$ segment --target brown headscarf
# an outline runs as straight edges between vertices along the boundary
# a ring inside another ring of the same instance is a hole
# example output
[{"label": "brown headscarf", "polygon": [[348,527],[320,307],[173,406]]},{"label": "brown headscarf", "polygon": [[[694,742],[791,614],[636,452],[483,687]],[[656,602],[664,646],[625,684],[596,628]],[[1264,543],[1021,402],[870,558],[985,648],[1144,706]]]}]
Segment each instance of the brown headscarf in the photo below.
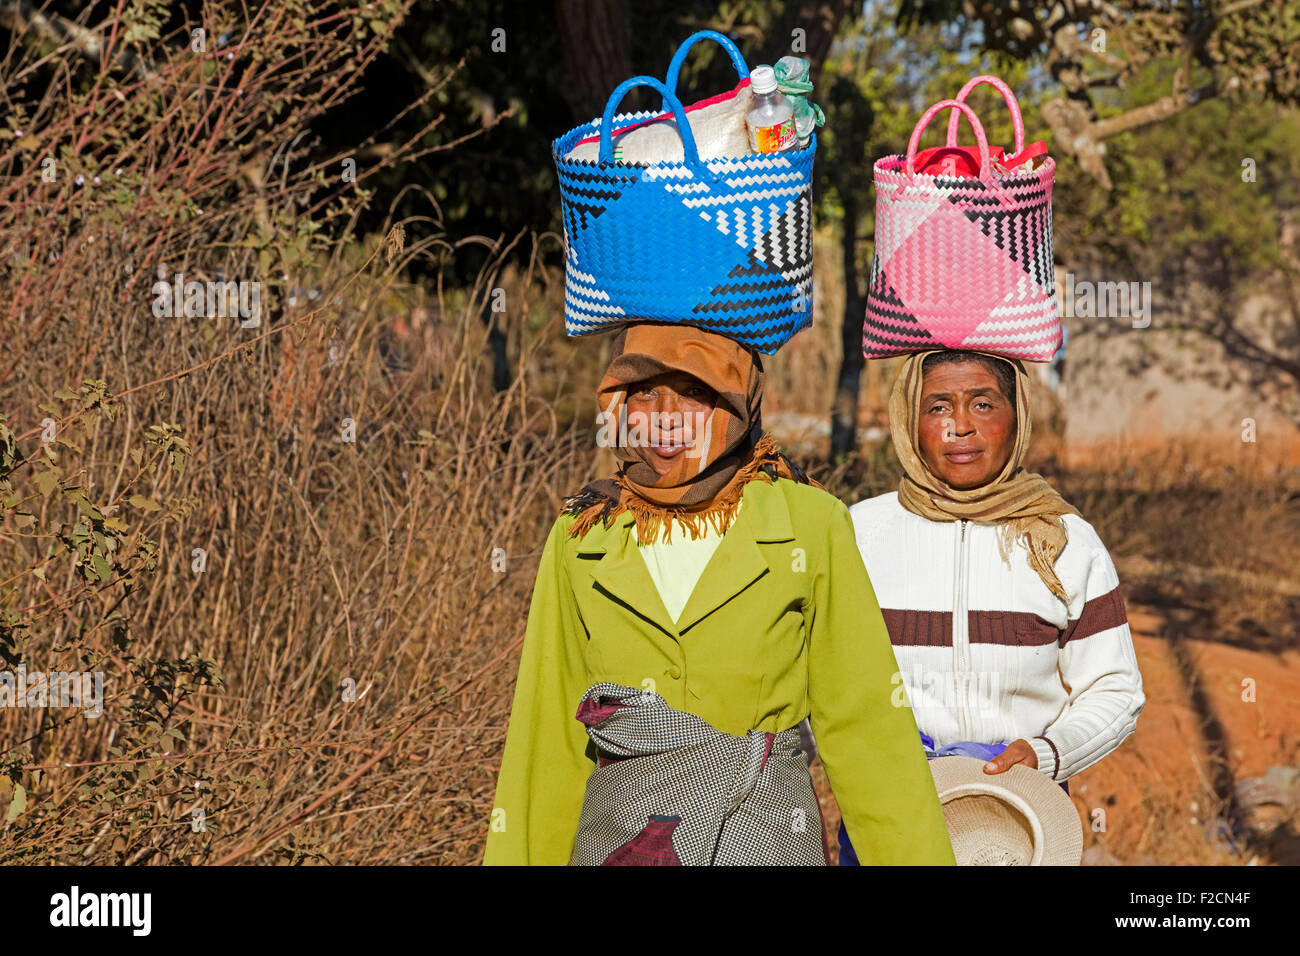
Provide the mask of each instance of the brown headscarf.
[{"label": "brown headscarf", "polygon": [[[733,520],[746,482],[757,479],[772,482],[779,476],[817,485],[780,451],[774,439],[761,429],[760,410],[765,375],[758,355],[724,336],[687,326],[639,323],[622,328],[615,340],[612,360],[597,390],[605,432],[623,465],[612,478],[594,481],[565,502],[565,511],[579,515],[570,532],[580,538],[599,520],[607,524],[626,510],[635,514],[638,538],[647,543],[657,541],[661,528],[666,541],[671,540],[672,518],[682,522],[693,539],[703,535],[711,523],[721,534]],[[644,442],[621,443],[628,388],[637,383],[674,370],[695,377],[718,393],[716,406],[686,453],[680,455],[672,471],[661,477],[653,468]]]},{"label": "brown headscarf", "polygon": [[1009,560],[1011,545],[1019,537],[1028,551],[1028,563],[1052,592],[1068,603],[1069,599],[1053,567],[1068,540],[1062,514],[1080,514],[1039,474],[1026,472],[1021,465],[1027,451],[1031,428],[1030,381],[1021,361],[1000,356],[992,356],[1014,367],[1017,426],[1014,446],[1007,464],[991,482],[973,489],[955,490],[931,472],[921,455],[918,432],[925,358],[939,349],[910,355],[905,359],[892,392],[889,409],[892,440],[904,472],[899,489],[899,502],[909,511],[933,521],[953,521],[961,519],[999,524],[999,547],[1004,560]]}]

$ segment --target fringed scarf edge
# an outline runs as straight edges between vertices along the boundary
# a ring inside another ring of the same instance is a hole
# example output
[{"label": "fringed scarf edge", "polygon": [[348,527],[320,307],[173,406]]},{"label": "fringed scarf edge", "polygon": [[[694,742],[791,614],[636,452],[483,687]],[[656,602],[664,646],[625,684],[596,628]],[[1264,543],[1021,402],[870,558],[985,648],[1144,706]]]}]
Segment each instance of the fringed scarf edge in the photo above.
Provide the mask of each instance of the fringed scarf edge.
[{"label": "fringed scarf edge", "polygon": [[607,529],[617,517],[629,510],[634,516],[639,540],[644,543],[656,543],[662,531],[665,543],[670,543],[673,521],[681,522],[692,540],[705,534],[711,524],[719,535],[725,531],[736,517],[745,484],[754,479],[773,483],[780,477],[787,477],[799,483],[822,487],[800,466],[783,453],[773,436],[766,433],[755,443],[750,461],[740,468],[728,486],[715,498],[708,508],[695,510],[655,505],[635,494],[622,480],[621,473],[612,480],[620,489],[619,497],[613,498],[590,483],[577,494],[565,499],[562,513],[578,516],[569,530],[570,536],[581,539],[599,522]]}]

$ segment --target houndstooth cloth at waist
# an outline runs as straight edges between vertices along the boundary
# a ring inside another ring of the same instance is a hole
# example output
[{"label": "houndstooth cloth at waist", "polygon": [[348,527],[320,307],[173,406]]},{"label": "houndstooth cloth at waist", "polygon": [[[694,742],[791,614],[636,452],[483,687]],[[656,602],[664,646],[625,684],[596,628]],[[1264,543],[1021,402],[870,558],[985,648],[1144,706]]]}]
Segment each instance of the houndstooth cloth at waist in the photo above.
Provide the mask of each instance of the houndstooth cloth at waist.
[{"label": "houndstooth cloth at waist", "polygon": [[820,812],[797,727],[774,734],[752,730],[743,737],[723,733],[699,717],[675,709],[656,693],[611,683],[599,683],[586,690],[576,716],[583,723],[601,758],[588,780],[570,865],[827,865]]}]

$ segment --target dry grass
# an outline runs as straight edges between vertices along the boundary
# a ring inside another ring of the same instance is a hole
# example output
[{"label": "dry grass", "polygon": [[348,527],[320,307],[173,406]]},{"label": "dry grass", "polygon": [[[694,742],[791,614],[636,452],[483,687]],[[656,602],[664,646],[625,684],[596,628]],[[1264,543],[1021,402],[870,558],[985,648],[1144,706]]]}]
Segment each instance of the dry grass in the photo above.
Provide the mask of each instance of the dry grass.
[{"label": "dry grass", "polygon": [[[589,460],[584,437],[555,417],[557,375],[517,375],[506,392],[493,393],[481,308],[490,287],[437,297],[426,310],[435,317],[402,338],[392,331],[398,264],[354,278],[333,318],[333,362],[323,314],[189,375],[118,399],[115,422],[98,417],[75,448],[58,448],[55,456],[93,502],[123,501],[114,487],[119,465],[141,446],[141,423],[166,419],[188,438],[191,451],[182,471],[148,475],[132,489],[166,508],[139,524],[157,543],[157,570],[140,572],[130,593],[110,582],[88,591],[70,559],[38,579],[20,570],[39,562],[40,537],[5,549],[6,603],[35,617],[17,652],[30,670],[102,669],[105,673],[105,715],[90,721],[58,710],[10,709],[0,715],[9,755],[23,755],[14,781],[26,788],[28,808],[4,833],[0,859],[103,862],[181,862],[285,859],[329,862],[440,861],[463,859],[479,834],[482,806],[494,785],[493,758],[507,706],[513,659],[540,542],[559,508],[558,494],[580,484]],[[194,327],[159,336],[148,321],[126,320],[129,359],[100,366],[108,382],[151,379],[185,364],[184,343]],[[51,528],[64,501],[44,500],[35,525]],[[44,365],[46,390],[63,381],[66,358]],[[105,612],[110,607],[129,610],[129,630],[117,635]],[[537,366],[536,343],[524,343],[523,367]],[[194,809],[204,810],[206,833],[191,832]],[[131,708],[142,697],[157,704],[142,716]],[[15,420],[28,422],[37,412],[19,403]],[[507,287],[508,294],[527,309],[527,293]],[[195,655],[216,667],[193,674]],[[194,549],[205,551],[206,568],[196,571]],[[163,662],[182,674],[156,674]],[[18,447],[35,456],[31,438]]]},{"label": "dry grass", "polygon": [[[0,710],[0,862],[448,862],[472,856],[508,699],[511,648],[530,592],[537,545],[558,508],[558,491],[580,483],[589,457],[563,408],[585,366],[568,367],[563,349],[543,353],[525,321],[509,339],[517,373],[504,391],[493,391],[484,317],[493,289],[504,289],[511,317],[535,318],[545,291],[532,238],[449,240],[431,199],[428,216],[358,238],[350,226],[370,197],[359,187],[377,167],[361,165],[356,183],[335,181],[339,157],[312,155],[312,140],[296,135],[346,95],[400,17],[400,4],[380,4],[376,30],[330,10],[287,3],[232,34],[232,60],[186,56],[184,36],[163,37],[150,79],[114,73],[110,55],[62,100],[60,64],[78,74],[88,69],[72,48],[16,50],[2,66],[11,98],[44,77],[52,93],[12,114],[23,127],[0,157],[6,310],[0,401],[10,428],[1,429],[0,655],[6,670],[102,672],[104,716],[49,705]],[[244,330],[236,318],[155,318],[149,286],[154,274],[261,281],[262,325]],[[469,241],[482,247],[487,262],[473,288],[417,287],[405,278],[416,266],[433,275]],[[42,155],[60,158],[55,179],[40,180]],[[239,21],[231,4],[204,22]],[[410,142],[379,164],[414,156]]]}]

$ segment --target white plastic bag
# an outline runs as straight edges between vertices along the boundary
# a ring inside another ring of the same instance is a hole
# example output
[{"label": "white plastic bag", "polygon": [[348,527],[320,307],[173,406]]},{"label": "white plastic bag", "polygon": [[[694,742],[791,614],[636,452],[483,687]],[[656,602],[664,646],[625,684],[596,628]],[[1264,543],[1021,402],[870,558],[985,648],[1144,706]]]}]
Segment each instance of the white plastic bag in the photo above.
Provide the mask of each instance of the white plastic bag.
[{"label": "white plastic bag", "polygon": [[[701,160],[732,156],[745,156],[751,153],[746,118],[752,99],[749,80],[747,76],[732,90],[685,107]],[[669,112],[645,120],[617,134],[613,138],[615,159],[620,162],[635,164],[652,164],[660,162],[682,162],[684,155],[681,139],[676,122]],[[598,135],[581,140],[565,158],[597,162],[600,147]]]}]

